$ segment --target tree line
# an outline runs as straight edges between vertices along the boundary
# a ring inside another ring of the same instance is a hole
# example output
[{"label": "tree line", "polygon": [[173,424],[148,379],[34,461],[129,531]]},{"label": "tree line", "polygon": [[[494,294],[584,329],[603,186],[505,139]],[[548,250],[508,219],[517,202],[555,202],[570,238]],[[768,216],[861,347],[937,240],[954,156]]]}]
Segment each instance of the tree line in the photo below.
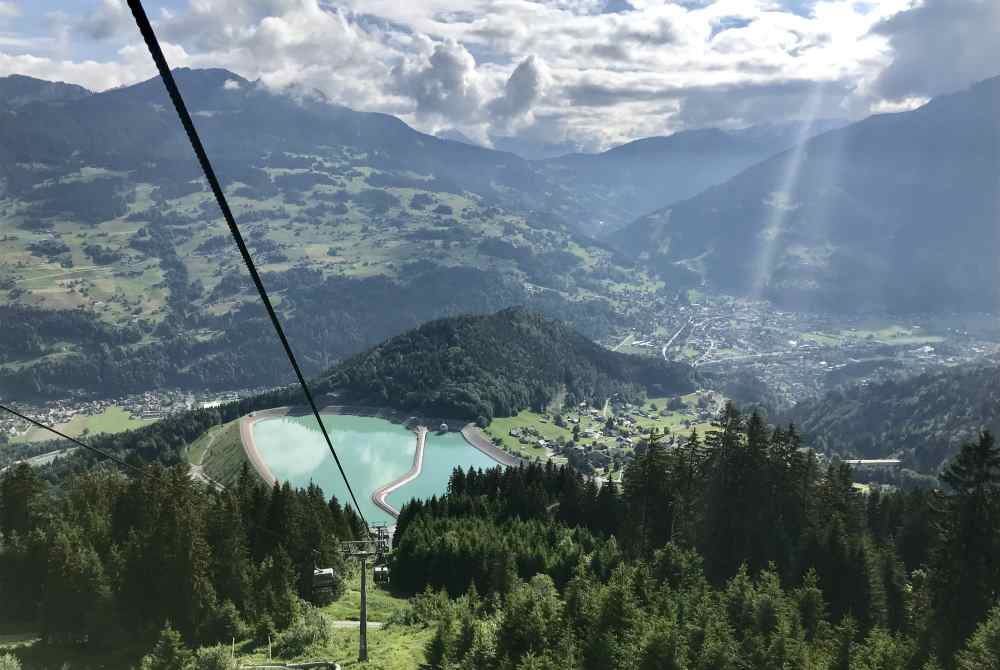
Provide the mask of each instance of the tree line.
[{"label": "tree line", "polygon": [[621,486],[585,480],[565,467],[531,465],[516,469],[453,473],[447,496],[404,506],[399,520],[392,566],[397,585],[413,593],[443,589],[453,597],[474,593],[440,625],[428,649],[428,668],[727,668],[908,669],[998,667],[1000,570],[994,565],[1000,536],[1000,452],[988,432],[966,445],[944,472],[945,491],[860,492],[852,483],[850,468],[836,461],[822,465],[811,452],[801,449],[795,428],[769,428],[758,414],[744,415],[729,405],[703,443],[695,433],[680,447],[666,448],[654,434],[626,470]]},{"label": "tree line", "polygon": [[[313,602],[340,595],[345,569],[338,542],[362,536],[363,525],[355,511],[326,498],[317,486],[294,491],[286,484],[268,489],[245,467],[236,485],[225,492],[207,491],[191,480],[185,467],[148,466],[141,476],[129,478],[116,471],[101,468],[69,478],[59,489],[48,485],[24,464],[5,472],[0,484],[0,620],[38,627],[46,642],[82,644],[96,651],[155,639],[167,623],[188,643],[211,644],[252,637],[266,640],[298,620],[305,600]],[[340,580],[332,591],[313,592],[313,568],[332,567]]]},{"label": "tree line", "polygon": [[996,410],[1000,397],[1000,369],[996,366],[960,366],[907,377],[895,378],[866,386],[847,386],[833,390],[819,398],[804,400],[787,413],[788,418],[794,420],[817,448],[847,457],[866,458],[886,458],[901,454],[906,468],[925,473],[936,473],[945,461],[953,457],[964,442],[975,439],[977,427],[985,427],[995,431],[1000,427],[1000,419]]}]

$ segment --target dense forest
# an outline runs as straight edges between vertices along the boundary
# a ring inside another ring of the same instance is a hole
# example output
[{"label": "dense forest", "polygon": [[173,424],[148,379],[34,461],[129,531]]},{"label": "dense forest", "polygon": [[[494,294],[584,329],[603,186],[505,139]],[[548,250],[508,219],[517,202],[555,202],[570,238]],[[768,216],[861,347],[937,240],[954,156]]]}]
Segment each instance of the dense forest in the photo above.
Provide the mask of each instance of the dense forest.
[{"label": "dense forest", "polygon": [[995,564],[1000,516],[1000,453],[989,433],[964,446],[944,475],[947,493],[914,492],[863,495],[852,485],[849,468],[836,462],[822,467],[809,452],[800,451],[795,430],[768,429],[758,415],[742,416],[730,407],[704,445],[693,436],[683,448],[665,449],[652,437],[641,457],[628,467],[621,491],[610,485],[598,487],[563,468],[531,466],[519,470],[454,473],[447,497],[404,507],[397,532],[393,568],[398,585],[412,592],[444,590],[454,598],[427,648],[428,668],[721,669],[915,670],[993,668],[1000,662],[1000,608],[995,607],[1000,578]]},{"label": "dense forest", "polygon": [[[862,492],[852,484],[850,468],[801,448],[796,429],[770,427],[758,414],[743,415],[730,404],[702,441],[695,433],[675,447],[654,433],[646,438],[620,484],[599,485],[564,466],[532,464],[516,468],[453,472],[445,496],[403,506],[396,530],[391,564],[393,587],[413,600],[391,624],[421,623],[435,630],[425,652],[427,669],[768,670],[775,668],[834,670],[974,670],[1000,664],[1000,572],[994,562],[1000,536],[1000,451],[988,432],[965,444],[942,473],[943,491]],[[335,543],[362,533],[358,517],[314,488],[262,487],[247,471],[228,493],[201,490],[182,468],[149,467],[132,479],[100,466],[48,484],[25,465],[0,475],[0,600],[4,619],[38,624],[47,646],[71,644],[97,650],[129,640],[150,648],[142,670],[190,670],[200,666],[188,647],[271,635],[278,649],[301,655],[327,626],[312,605],[311,570],[317,562],[346,574]]]},{"label": "dense forest", "polygon": [[276,638],[302,616],[303,601],[316,602],[321,595],[313,592],[313,567],[334,567],[342,579],[345,569],[338,542],[361,536],[363,523],[350,507],[342,508],[335,498],[328,502],[319,487],[293,491],[287,484],[268,489],[246,468],[236,485],[224,493],[204,490],[191,480],[184,467],[165,469],[152,465],[134,479],[103,467],[65,480],[59,488],[50,488],[27,465],[19,465],[0,477],[0,623],[27,622],[37,626],[46,642],[81,644],[96,651],[147,639],[151,645],[167,622],[188,643],[212,644],[250,637]]},{"label": "dense forest", "polygon": [[490,315],[452,317],[431,322],[345,361],[330,373],[323,385],[362,401],[414,410],[437,416],[452,416],[478,420],[483,426],[496,416],[510,416],[525,408],[542,409],[565,391],[565,403],[587,402],[596,406],[615,393],[639,402],[649,393],[658,396],[686,393],[695,389],[696,373],[689,365],[609,351],[568,327],[525,308],[511,308]]},{"label": "dense forest", "polygon": [[798,425],[810,444],[819,450],[847,457],[866,458],[901,457],[905,467],[921,472],[935,473],[945,460],[954,455],[962,443],[975,438],[977,427],[1000,430],[1000,368],[973,366],[940,370],[866,386],[852,386],[835,390],[820,398],[803,400],[785,416]]}]

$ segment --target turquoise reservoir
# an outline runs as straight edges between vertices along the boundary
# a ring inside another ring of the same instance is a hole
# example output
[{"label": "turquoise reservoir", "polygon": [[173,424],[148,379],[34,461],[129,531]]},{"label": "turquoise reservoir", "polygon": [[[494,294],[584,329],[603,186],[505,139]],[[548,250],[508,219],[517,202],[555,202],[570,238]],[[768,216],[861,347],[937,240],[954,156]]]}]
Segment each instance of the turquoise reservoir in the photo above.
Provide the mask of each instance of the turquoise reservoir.
[{"label": "turquoise reservoir", "polygon": [[[373,504],[369,498],[376,488],[400,477],[412,467],[416,444],[415,434],[402,426],[379,418],[344,415],[326,415],[323,420],[364,514],[370,522],[391,522],[392,518]],[[335,495],[342,505],[350,502],[350,496],[313,416],[298,416],[262,419],[253,424],[254,443],[261,457],[279,481],[287,481],[294,487],[305,487],[311,482],[319,485],[327,496]]]},{"label": "turquoise reservoir", "polygon": [[485,469],[495,467],[499,464],[484,453],[470,445],[461,434],[456,432],[438,433],[432,431],[427,433],[422,473],[415,479],[389,494],[386,499],[388,503],[398,510],[407,502],[414,498],[425,499],[445,493],[449,479],[455,467]]}]

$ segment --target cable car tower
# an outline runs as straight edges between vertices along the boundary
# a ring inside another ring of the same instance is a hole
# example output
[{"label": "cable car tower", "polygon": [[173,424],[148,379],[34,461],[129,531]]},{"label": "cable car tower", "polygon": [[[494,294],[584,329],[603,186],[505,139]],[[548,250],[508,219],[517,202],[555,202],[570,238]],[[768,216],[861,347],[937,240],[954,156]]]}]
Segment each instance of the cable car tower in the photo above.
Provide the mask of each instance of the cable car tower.
[{"label": "cable car tower", "polygon": [[368,662],[367,643],[367,570],[369,558],[373,561],[375,583],[387,583],[389,579],[389,571],[387,563],[387,556],[391,550],[391,539],[388,526],[382,523],[372,525],[369,529],[369,540],[343,542],[341,546],[347,559],[358,561],[360,568],[360,608],[359,627],[360,631],[359,646],[359,662]]}]

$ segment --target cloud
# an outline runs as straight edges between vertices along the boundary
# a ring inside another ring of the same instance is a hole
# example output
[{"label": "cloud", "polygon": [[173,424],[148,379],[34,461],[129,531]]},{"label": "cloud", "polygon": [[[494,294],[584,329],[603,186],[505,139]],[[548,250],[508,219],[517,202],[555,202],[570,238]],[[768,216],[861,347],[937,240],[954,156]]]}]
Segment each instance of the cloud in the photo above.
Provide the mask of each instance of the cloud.
[{"label": "cloud", "polygon": [[127,30],[133,30],[132,17],[123,0],[104,0],[90,12],[84,15],[74,22],[72,28],[95,40],[105,40],[120,34]]},{"label": "cloud", "polygon": [[466,48],[454,40],[449,40],[432,46],[425,40],[425,45],[431,49],[429,54],[404,61],[392,70],[392,78],[399,93],[412,99],[416,104],[416,114],[423,116],[437,116],[454,120],[466,120],[479,111],[483,104],[485,96],[475,60]]},{"label": "cloud", "polygon": [[[735,126],[797,118],[816,104],[822,116],[861,116],[873,110],[896,108],[926,97],[951,80],[980,77],[999,54],[986,36],[995,33],[996,2],[929,0],[914,8],[914,0],[689,0],[681,3],[650,0],[339,0],[335,6],[326,0],[172,0],[151,17],[173,65],[226,68],[270,88],[303,95],[318,91],[326,100],[362,110],[392,113],[423,131],[457,129],[479,142],[508,136],[596,149],[645,136],[707,125]],[[60,35],[0,34],[0,73],[23,72],[100,89],[136,81],[154,74],[143,44],[135,35],[122,0],[101,0],[89,13],[69,16]],[[972,30],[975,38],[961,48],[925,48],[934,24],[948,40]],[[31,49],[30,42],[56,38],[72,40],[69,50]]]},{"label": "cloud", "polygon": [[505,84],[502,94],[489,103],[489,110],[493,117],[503,121],[509,121],[529,114],[534,106],[542,98],[549,79],[548,73],[543,63],[536,56],[532,55],[524,59],[515,69]]},{"label": "cloud", "polygon": [[13,18],[21,15],[21,11],[14,2],[8,1],[0,1],[0,18]]},{"label": "cloud", "polygon": [[892,61],[874,81],[873,93],[890,100],[921,99],[962,89],[977,81],[1000,74],[1000,42],[996,39],[1000,31],[1000,4],[994,0],[923,0],[917,6],[888,18],[876,25],[873,32],[886,37],[892,48]]}]

